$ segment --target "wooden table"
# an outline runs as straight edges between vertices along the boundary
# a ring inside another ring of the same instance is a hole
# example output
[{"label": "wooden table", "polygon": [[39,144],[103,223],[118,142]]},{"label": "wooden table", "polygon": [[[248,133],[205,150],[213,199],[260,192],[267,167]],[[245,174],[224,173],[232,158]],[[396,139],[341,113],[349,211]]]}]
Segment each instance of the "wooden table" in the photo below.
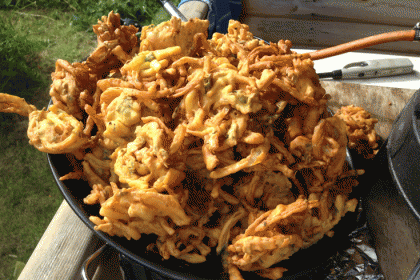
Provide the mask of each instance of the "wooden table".
[{"label": "wooden table", "polygon": [[83,262],[103,244],[86,225],[80,220],[67,203],[63,201],[44,234],[38,244],[18,279],[26,280],[33,279],[82,279],[80,273]]}]

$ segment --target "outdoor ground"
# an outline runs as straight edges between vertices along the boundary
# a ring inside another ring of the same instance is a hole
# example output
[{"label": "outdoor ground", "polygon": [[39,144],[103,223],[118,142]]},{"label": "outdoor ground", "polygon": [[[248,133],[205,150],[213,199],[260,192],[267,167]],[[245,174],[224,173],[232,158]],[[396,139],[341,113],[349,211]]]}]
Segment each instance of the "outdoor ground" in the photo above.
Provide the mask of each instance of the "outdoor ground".
[{"label": "outdoor ground", "polygon": [[[48,166],[46,155],[29,145],[26,133],[28,122],[27,118],[12,114],[0,113],[0,251],[0,279],[16,279],[18,274],[31,255],[38,242],[62,201],[63,197],[55,183]],[[49,99],[48,91],[51,81],[50,76],[55,68],[55,62],[58,58],[73,62],[86,58],[96,45],[96,37],[90,28],[85,28],[75,21],[75,14],[70,7],[68,12],[56,9],[45,9],[31,5],[30,9],[10,9],[0,3],[0,37],[0,92],[17,95],[24,98],[39,109],[47,106]],[[153,24],[169,18],[163,9],[159,9],[153,18]]]}]

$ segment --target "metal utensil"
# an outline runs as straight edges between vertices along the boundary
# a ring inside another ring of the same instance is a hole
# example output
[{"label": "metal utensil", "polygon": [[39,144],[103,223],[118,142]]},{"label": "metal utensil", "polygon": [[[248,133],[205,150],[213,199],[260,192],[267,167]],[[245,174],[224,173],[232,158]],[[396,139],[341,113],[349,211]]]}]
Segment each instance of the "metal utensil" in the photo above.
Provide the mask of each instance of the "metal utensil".
[{"label": "metal utensil", "polygon": [[341,69],[330,72],[320,73],[318,74],[319,78],[347,79],[368,78],[372,78],[392,76],[399,75],[407,74],[413,72],[413,65],[411,61],[407,58],[398,58],[394,59],[384,59],[368,60],[351,63],[346,65]]},{"label": "metal utensil", "polygon": [[179,18],[183,21],[185,22],[189,20],[179,11],[179,10],[171,1],[167,0],[160,0],[160,2],[165,10],[172,16]]}]

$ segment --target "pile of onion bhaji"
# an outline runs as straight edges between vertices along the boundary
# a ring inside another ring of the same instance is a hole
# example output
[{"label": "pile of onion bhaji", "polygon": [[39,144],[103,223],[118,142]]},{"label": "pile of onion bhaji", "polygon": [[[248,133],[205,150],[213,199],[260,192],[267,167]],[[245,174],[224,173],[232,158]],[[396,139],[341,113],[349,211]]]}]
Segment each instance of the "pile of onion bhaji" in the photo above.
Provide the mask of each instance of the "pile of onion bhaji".
[{"label": "pile of onion bhaji", "polygon": [[[81,163],[60,180],[83,179],[89,182],[91,193],[83,200],[87,204],[100,204],[99,216],[90,217],[96,230],[138,241],[143,234],[154,234],[158,239],[147,248],[156,251],[165,259],[176,258],[192,263],[203,263],[212,251],[220,255],[231,279],[243,279],[240,271],[252,271],[266,278],[279,279],[287,269],[280,264],[297,251],[310,246],[326,235],[331,237],[333,228],[348,211],[355,211],[358,201],[348,197],[364,170],[351,170],[346,162],[349,129],[360,121],[373,125],[375,121],[363,114],[351,119],[349,110],[332,117],[327,110],[328,95],[321,86],[309,56],[291,51],[291,42],[282,40],[268,44],[253,37],[247,26],[236,21],[230,21],[227,35],[216,33],[207,40],[208,21],[195,19],[184,23],[175,18],[156,26],[143,27],[139,42],[135,26],[121,26],[119,15],[112,12],[100,20],[93,28],[98,37],[98,48],[82,63],[72,63],[62,60],[57,61],[50,92],[53,105],[46,110],[39,110],[18,97],[0,93],[0,110],[29,116],[28,136],[32,145],[46,153],[71,155]],[[373,146],[376,137],[367,135]]]}]

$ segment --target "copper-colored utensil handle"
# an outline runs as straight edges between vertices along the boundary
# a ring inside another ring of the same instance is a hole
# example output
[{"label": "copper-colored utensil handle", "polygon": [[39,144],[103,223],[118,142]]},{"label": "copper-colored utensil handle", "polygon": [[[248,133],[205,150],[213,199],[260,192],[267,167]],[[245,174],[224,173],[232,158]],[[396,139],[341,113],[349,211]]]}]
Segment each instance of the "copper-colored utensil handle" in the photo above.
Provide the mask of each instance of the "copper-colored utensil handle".
[{"label": "copper-colored utensil handle", "polygon": [[390,42],[401,41],[414,41],[417,36],[417,31],[415,28],[414,30],[400,31],[385,33],[380,34],[360,39],[328,48],[324,49],[318,50],[308,53],[312,60],[317,60],[337,55],[348,52],[354,51],[376,45]]}]

